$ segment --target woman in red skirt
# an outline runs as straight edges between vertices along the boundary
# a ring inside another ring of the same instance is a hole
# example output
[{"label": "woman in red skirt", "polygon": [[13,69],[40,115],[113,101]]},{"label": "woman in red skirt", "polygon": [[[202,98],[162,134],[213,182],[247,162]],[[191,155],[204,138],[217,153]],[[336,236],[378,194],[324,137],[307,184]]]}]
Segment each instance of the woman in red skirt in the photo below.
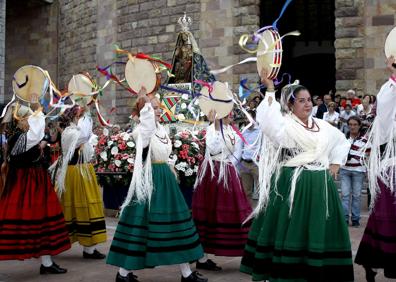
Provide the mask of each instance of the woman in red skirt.
[{"label": "woman in red skirt", "polygon": [[21,260],[41,257],[42,263],[39,274],[58,274],[65,273],[66,269],[61,268],[50,258],[64,251],[71,247],[61,207],[47,171],[49,161],[45,157],[44,150],[47,144],[43,141],[45,125],[45,117],[39,110],[33,114],[30,108],[22,106],[17,111],[18,120],[12,117],[12,107],[2,122],[7,123],[8,145],[8,171],[5,186],[0,198],[0,260]]},{"label": "woman in red skirt", "polygon": [[220,120],[214,120],[215,113],[212,112],[208,118],[214,122],[208,128],[206,136],[206,149],[205,158],[199,170],[196,186],[193,197],[192,207],[193,217],[200,236],[200,240],[205,252],[205,256],[197,262],[197,268],[217,271],[222,269],[206,256],[207,252],[218,256],[242,256],[247,239],[250,226],[250,223],[243,224],[252,211],[250,203],[245,193],[235,166],[236,159],[233,155],[236,138],[239,138],[230,125],[232,121],[232,116],[230,115],[222,119],[223,125],[220,127]]}]

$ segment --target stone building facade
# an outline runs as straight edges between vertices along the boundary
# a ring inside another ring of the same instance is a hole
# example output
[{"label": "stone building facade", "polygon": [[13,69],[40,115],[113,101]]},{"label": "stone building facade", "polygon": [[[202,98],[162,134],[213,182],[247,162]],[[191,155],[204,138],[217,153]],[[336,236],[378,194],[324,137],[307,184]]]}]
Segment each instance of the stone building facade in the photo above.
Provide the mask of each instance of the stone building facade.
[{"label": "stone building facade", "polygon": [[[94,67],[110,64],[114,59],[113,44],[117,43],[122,48],[160,56],[170,62],[179,28],[177,20],[185,12],[193,19],[191,29],[210,68],[214,69],[238,62],[249,56],[237,46],[241,34],[254,32],[264,21],[260,12],[264,4],[270,5],[271,0],[97,0],[28,0],[28,7],[22,6],[16,1],[0,0],[0,100],[7,101],[12,96],[11,82],[12,76],[18,67],[25,64],[36,64],[48,70],[52,78],[60,88],[65,87],[72,74],[82,71],[88,71],[99,79],[100,84],[106,80],[98,74]],[[334,54],[334,65],[318,65],[318,71],[322,68],[335,68],[335,87],[340,94],[352,87],[362,94],[366,93],[375,94],[386,77],[384,62],[383,43],[387,34],[395,24],[396,1],[391,0],[335,0],[335,5],[331,16],[335,18],[334,42],[326,50]],[[104,92],[103,103],[117,109],[116,114],[112,118],[123,122],[127,121],[132,101],[128,93],[113,85]],[[245,64],[216,77],[220,80],[227,81],[236,86],[241,78],[249,78],[250,82],[256,83],[258,78],[255,64]],[[282,20],[287,21],[288,14],[294,13],[293,9],[299,9],[300,4],[309,2],[308,11],[323,2],[319,0],[311,1],[296,0],[297,4],[290,7]],[[116,72],[122,75],[123,69],[119,67]],[[309,44],[303,44],[301,48],[310,48]]]}]

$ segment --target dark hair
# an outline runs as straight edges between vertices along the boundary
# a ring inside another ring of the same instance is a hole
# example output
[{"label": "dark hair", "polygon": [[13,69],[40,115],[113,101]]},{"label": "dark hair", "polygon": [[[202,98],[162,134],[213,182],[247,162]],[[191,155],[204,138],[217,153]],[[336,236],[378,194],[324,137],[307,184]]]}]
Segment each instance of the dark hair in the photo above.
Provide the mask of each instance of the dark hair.
[{"label": "dark hair", "polygon": [[298,93],[301,91],[305,90],[309,90],[304,86],[300,85],[298,85],[293,91],[291,96],[290,97],[288,102],[291,102],[289,103],[294,104],[294,102]]},{"label": "dark hair", "polygon": [[369,103],[371,103],[371,95],[367,94],[365,94],[362,99],[363,100],[367,97],[369,97]]},{"label": "dark hair", "polygon": [[356,121],[359,125],[360,127],[362,124],[362,120],[357,116],[356,115],[349,117],[349,118],[347,122],[348,126],[350,124],[348,123],[352,120]]},{"label": "dark hair", "polygon": [[76,105],[73,106],[73,107],[66,109],[62,115],[59,119],[60,126],[61,128],[65,128],[70,125],[70,124],[79,113],[80,111],[80,106]]},{"label": "dark hair", "polygon": [[254,120],[256,117],[256,111],[255,111],[252,110],[248,111],[248,115],[249,113]]},{"label": "dark hair", "polygon": [[348,107],[352,109],[352,105],[350,104],[346,104],[345,107],[345,109]]},{"label": "dark hair", "polygon": [[375,100],[377,100],[375,95],[369,95],[370,97],[370,103],[373,104],[377,101]]}]

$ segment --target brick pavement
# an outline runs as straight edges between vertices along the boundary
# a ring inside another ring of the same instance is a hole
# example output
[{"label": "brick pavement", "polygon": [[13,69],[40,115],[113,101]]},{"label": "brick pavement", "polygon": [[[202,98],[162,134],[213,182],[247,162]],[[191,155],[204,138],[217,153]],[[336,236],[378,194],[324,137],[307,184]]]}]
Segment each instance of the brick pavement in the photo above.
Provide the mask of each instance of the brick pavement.
[{"label": "brick pavement", "polygon": [[[107,265],[102,261],[89,261],[82,259],[82,248],[75,243],[72,249],[55,257],[55,261],[63,267],[68,268],[68,273],[64,275],[40,276],[39,273],[40,260],[34,259],[23,261],[0,261],[0,282],[19,282],[23,281],[36,282],[59,282],[66,281],[71,282],[80,281],[89,282],[87,281],[102,282],[114,281],[117,268],[112,266]],[[232,282],[251,281],[249,276],[241,273],[238,270],[240,262],[240,258],[215,257],[215,261],[223,267],[223,271],[217,273],[213,273],[202,271],[202,273],[208,277],[210,282]],[[166,266],[136,272],[141,282],[175,282],[180,281],[178,266]],[[349,228],[354,256],[362,236],[368,217],[365,205],[366,201],[363,199],[362,204],[363,208],[362,221],[362,226],[359,228]],[[114,232],[117,220],[108,216],[107,221],[109,238],[105,245],[98,247],[101,251],[106,252],[108,251]],[[359,266],[355,264],[355,282],[364,282],[364,270]],[[377,282],[391,281],[389,279],[385,279],[381,271],[377,276]]]}]

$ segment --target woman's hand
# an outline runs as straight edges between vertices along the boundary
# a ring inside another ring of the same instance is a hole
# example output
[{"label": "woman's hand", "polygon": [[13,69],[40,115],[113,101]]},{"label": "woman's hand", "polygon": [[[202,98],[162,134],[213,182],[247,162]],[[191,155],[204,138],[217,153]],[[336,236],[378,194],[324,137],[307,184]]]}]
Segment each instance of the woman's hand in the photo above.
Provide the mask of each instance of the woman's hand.
[{"label": "woman's hand", "polygon": [[392,72],[392,75],[396,76],[396,68],[394,66],[396,63],[395,57],[393,55],[389,57],[386,61],[387,68]]},{"label": "woman's hand", "polygon": [[263,68],[260,73],[261,83],[265,85],[267,87],[267,91],[269,92],[273,92],[274,90],[274,84],[272,80],[267,77],[268,75],[267,71]]},{"label": "woman's hand", "polygon": [[147,90],[143,85],[138,93],[138,100],[142,99],[147,103],[151,102],[150,101],[150,100],[147,95]]},{"label": "woman's hand", "polygon": [[336,164],[330,164],[329,169],[330,173],[335,180],[339,179],[338,178],[338,174],[340,167],[340,165]]}]

